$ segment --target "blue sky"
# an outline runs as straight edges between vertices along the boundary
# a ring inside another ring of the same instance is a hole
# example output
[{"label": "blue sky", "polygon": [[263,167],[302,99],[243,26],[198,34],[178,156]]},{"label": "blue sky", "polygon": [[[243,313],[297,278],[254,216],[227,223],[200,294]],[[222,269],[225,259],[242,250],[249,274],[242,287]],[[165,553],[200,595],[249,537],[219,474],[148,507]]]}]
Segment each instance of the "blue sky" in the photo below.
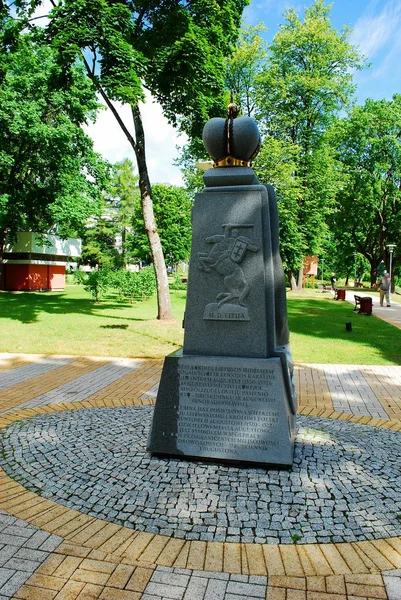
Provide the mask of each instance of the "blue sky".
[{"label": "blue sky", "polygon": [[[332,4],[331,19],[333,26],[341,32],[344,26],[352,28],[351,41],[367,59],[371,67],[355,73],[357,103],[363,104],[366,98],[379,99],[390,99],[394,93],[401,93],[401,0],[335,0]],[[176,147],[184,142],[183,138],[178,138],[174,129],[168,125],[162,114],[160,107],[149,100],[143,107],[143,118],[147,139],[147,154],[150,177],[152,182],[170,183],[180,185],[182,181],[179,169],[173,165],[173,160],[178,154]],[[251,0],[250,6],[245,9],[244,22],[252,25],[262,20],[268,28],[267,39],[271,40],[277,32],[280,25],[284,23],[283,12],[292,6],[303,20],[304,7],[312,5],[312,1],[286,0]],[[108,112],[104,111],[100,115],[96,124],[88,129],[95,142],[95,149],[112,162],[128,157],[135,163],[132,149]],[[127,124],[131,122],[130,110],[124,106],[120,112],[126,116]]]}]

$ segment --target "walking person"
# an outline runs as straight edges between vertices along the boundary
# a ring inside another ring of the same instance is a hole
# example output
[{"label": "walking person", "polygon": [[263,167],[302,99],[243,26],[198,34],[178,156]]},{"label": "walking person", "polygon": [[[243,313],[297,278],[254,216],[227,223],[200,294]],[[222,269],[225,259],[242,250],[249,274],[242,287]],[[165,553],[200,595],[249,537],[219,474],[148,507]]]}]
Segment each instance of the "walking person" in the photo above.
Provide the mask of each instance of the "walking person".
[{"label": "walking person", "polygon": [[390,300],[390,277],[389,273],[386,272],[380,281],[379,285],[380,301],[380,306],[383,306],[383,302],[385,297],[386,297],[387,307],[391,307]]}]

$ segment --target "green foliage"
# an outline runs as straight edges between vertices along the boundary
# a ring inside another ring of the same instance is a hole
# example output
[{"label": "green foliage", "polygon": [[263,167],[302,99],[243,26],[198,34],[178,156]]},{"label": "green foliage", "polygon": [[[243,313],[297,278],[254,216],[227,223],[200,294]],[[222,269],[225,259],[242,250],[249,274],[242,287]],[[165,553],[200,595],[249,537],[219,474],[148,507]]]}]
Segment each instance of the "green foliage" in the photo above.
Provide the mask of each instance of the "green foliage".
[{"label": "green foliage", "polygon": [[101,195],[107,184],[108,172],[107,165],[93,150],[93,142],[83,131],[81,126],[94,116],[98,106],[94,95],[80,69],[75,64],[71,69],[69,87],[64,90],[56,89],[54,84],[61,72],[50,49],[35,40],[34,36],[24,34],[14,39],[12,47],[7,46],[7,37],[11,21],[7,17],[0,25],[0,46],[3,50],[0,56],[0,129],[2,133],[0,148],[0,247],[5,230],[12,239],[18,230],[46,231],[57,222],[60,235],[66,235],[81,231],[83,223],[90,215],[98,212]]},{"label": "green foliage", "polygon": [[174,273],[173,276],[173,280],[169,285],[170,289],[175,290],[182,290],[186,289],[186,284],[182,281],[182,277],[179,273]]},{"label": "green foliage", "polygon": [[[192,204],[189,194],[182,188],[173,185],[157,184],[152,187],[154,211],[157,226],[164,255],[168,264],[174,264],[188,259],[190,251],[191,237],[191,212]],[[129,237],[133,254],[138,258],[147,262],[152,260],[141,208],[136,206],[133,227],[133,234]]]},{"label": "green foliage", "polygon": [[[285,12],[286,24],[282,26],[269,47],[266,62],[257,80],[258,102],[257,115],[262,131],[287,147],[289,160],[293,162],[292,177],[295,181],[291,187],[289,203],[292,207],[291,216],[292,234],[295,238],[297,250],[301,248],[304,254],[319,254],[327,234],[327,217],[333,209],[338,170],[333,153],[324,135],[328,128],[335,120],[341,109],[349,105],[354,90],[352,70],[362,67],[361,58],[349,42],[349,31],[345,28],[342,34],[332,28],[329,16],[331,6],[325,6],[324,0],[315,0],[311,6],[306,8],[304,22],[300,20],[293,8]],[[302,263],[296,263],[298,252],[286,260],[291,269],[299,268]],[[285,195],[278,184],[277,190],[280,197]],[[290,244],[291,234],[286,238]],[[294,205],[294,191],[297,206]]]},{"label": "green foliage", "polygon": [[111,282],[111,272],[105,268],[101,270],[95,270],[88,274],[86,282],[84,286],[85,291],[90,292],[94,301],[99,302],[110,286]]},{"label": "green foliage", "polygon": [[[401,144],[400,133],[401,111],[401,95],[396,94],[391,101],[383,100],[377,101],[367,100],[363,106],[355,107],[348,117],[343,118],[331,131],[332,144],[336,146],[338,158],[343,170],[343,183],[337,194],[337,208],[331,219],[332,228],[343,240],[350,258],[355,250],[369,262],[371,284],[375,282],[377,269],[382,259],[389,270],[389,258],[386,245],[397,242],[401,228]],[[393,272],[397,274],[401,261],[396,251],[393,258]]]},{"label": "green foliage", "polygon": [[132,220],[135,208],[140,209],[140,203],[138,183],[138,178],[134,173],[134,166],[128,158],[112,165],[109,193],[102,201],[101,214],[92,218],[89,226],[83,232],[82,262],[93,267],[99,266],[114,269],[125,267],[132,257],[127,244],[127,234],[131,229]]},{"label": "green foliage", "polygon": [[[146,81],[146,86],[161,105],[167,118],[174,124],[178,124],[189,133],[200,132],[209,115],[218,111],[222,103],[224,69],[223,58],[230,53],[237,34],[243,9],[248,4],[248,0],[198,0],[194,2],[162,0],[158,2],[139,1],[132,3],[124,0],[118,4],[109,0],[71,0],[67,3],[58,4],[51,10],[46,31],[47,38],[57,50],[67,78],[69,68],[80,54],[84,54],[89,76],[96,85],[100,84],[108,98],[135,106],[144,98],[142,81]],[[29,11],[29,3],[21,0],[19,4]]]},{"label": "green foliage", "polygon": [[270,47],[267,61],[259,80],[259,103],[262,120],[267,130],[277,137],[283,137],[300,146],[303,158],[307,161],[308,151],[319,143],[321,135],[333,121],[333,117],[343,108],[348,105],[355,89],[351,70],[361,68],[362,64],[359,54],[349,42],[350,32],[346,27],[341,35],[332,27],[329,16],[332,5],[326,6],[324,0],[315,0],[311,6],[306,8],[304,21],[302,23],[293,8],[285,12],[286,24],[281,26]]},{"label": "green foliage", "polygon": [[80,269],[76,269],[73,273],[73,280],[74,284],[81,285],[82,285],[87,282],[86,281],[88,276],[87,273],[84,272],[79,270]]},{"label": "green foliage", "polygon": [[291,537],[292,542],[296,545],[298,541],[300,541],[302,538],[302,536],[298,534],[292,534]]},{"label": "green foliage", "polygon": [[135,300],[144,300],[153,295],[156,291],[156,283],[154,269],[151,265],[137,272],[131,272],[125,269],[113,270],[106,268],[99,270],[95,270],[88,274],[84,288],[88,292],[90,292],[94,301],[99,302],[109,290],[113,289],[118,291],[120,298],[127,298],[132,302]]},{"label": "green foliage", "polygon": [[279,214],[280,246],[280,251],[285,271],[292,271],[297,269],[302,262],[304,253],[304,243],[300,221],[298,200],[300,193],[300,184],[298,179],[294,177],[299,151],[298,147],[286,141],[270,137],[266,137],[254,164],[254,170],[261,182],[268,182],[275,187],[276,191]]},{"label": "green foliage", "polygon": [[116,223],[118,233],[121,238],[121,262],[123,267],[126,266],[129,256],[127,240],[127,234],[130,230],[132,223],[132,219],[135,212],[135,207],[140,207],[140,196],[138,184],[138,177],[134,173],[134,164],[127,158],[114,164],[112,170],[111,189],[113,197],[111,201],[113,218]]},{"label": "green foliage", "polygon": [[267,29],[263,23],[256,26],[247,26],[239,32],[240,34],[235,52],[227,58],[226,65],[225,85],[227,89],[233,93],[233,100],[238,106],[242,115],[252,116],[256,107],[257,102],[256,98],[257,94],[257,77],[267,56],[267,48],[266,43],[259,34]]},{"label": "green foliage", "polygon": [[149,266],[137,272],[133,272],[122,269],[114,271],[110,280],[111,285],[119,291],[120,297],[127,298],[132,302],[135,300],[143,300],[153,295],[156,291],[156,280],[153,266]]}]

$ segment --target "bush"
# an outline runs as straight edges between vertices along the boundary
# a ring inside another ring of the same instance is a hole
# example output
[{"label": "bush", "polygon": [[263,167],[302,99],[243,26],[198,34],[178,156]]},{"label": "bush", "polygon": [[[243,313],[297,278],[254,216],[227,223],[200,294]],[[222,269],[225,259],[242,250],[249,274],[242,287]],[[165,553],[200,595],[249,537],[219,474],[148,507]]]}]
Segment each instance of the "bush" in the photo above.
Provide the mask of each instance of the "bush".
[{"label": "bush", "polygon": [[173,281],[169,284],[170,289],[175,290],[181,290],[186,289],[186,284],[182,281],[182,277],[178,274],[174,273],[173,277]]},{"label": "bush", "polygon": [[131,303],[135,300],[142,300],[153,295],[156,290],[156,283],[153,265],[145,268],[138,272],[131,272],[123,269],[113,272],[111,279],[112,284],[119,292],[121,298],[125,297],[129,299]]},{"label": "bush", "polygon": [[106,269],[101,270],[97,270],[89,273],[85,284],[84,289],[92,294],[92,297],[95,302],[99,302],[103,295],[112,284],[112,279],[111,272]]},{"label": "bush", "polygon": [[77,269],[78,270],[73,271],[73,275],[72,273],[73,278],[73,282],[74,284],[78,284],[80,285],[86,283],[87,277],[87,273],[84,272]]}]

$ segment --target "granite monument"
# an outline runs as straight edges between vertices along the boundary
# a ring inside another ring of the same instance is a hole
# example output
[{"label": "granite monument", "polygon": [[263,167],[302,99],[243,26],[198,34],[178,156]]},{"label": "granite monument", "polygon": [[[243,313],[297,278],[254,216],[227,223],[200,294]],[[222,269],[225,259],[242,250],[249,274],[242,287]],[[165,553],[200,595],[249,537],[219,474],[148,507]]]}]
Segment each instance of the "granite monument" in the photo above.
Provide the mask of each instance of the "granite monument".
[{"label": "granite monument", "polygon": [[255,122],[249,117],[237,117],[236,105],[230,104],[227,119],[212,118],[205,126],[203,136],[206,149],[214,160],[214,166],[204,174],[205,189],[195,199],[192,216],[193,232],[184,327],[185,331],[183,349],[165,358],[147,450],[152,454],[287,467],[293,465],[294,433],[297,406],[293,382],[293,367],[289,346],[284,275],[279,251],[278,214],[274,189],[268,185],[261,185],[251,168],[251,162],[259,150],[260,136]]}]

